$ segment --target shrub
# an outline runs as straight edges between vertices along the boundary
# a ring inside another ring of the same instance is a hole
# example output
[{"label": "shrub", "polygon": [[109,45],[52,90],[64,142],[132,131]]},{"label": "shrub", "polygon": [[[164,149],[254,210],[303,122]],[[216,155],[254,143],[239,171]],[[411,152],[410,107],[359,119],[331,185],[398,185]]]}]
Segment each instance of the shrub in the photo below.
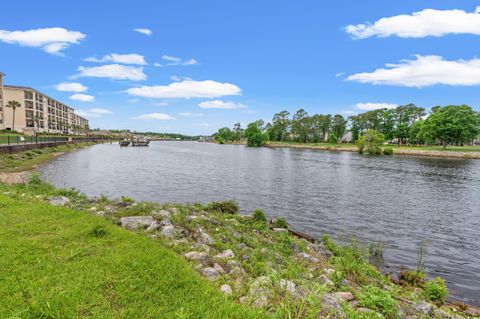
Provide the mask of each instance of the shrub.
[{"label": "shrub", "polygon": [[337,138],[336,134],[333,133],[329,135],[328,138],[328,143],[333,144],[337,144],[338,142],[338,136]]},{"label": "shrub", "polygon": [[288,224],[286,220],[283,218],[275,218],[273,219],[271,224],[273,228],[283,228],[287,229],[288,228]]},{"label": "shrub", "polygon": [[393,155],[394,152],[392,147],[385,147],[383,150],[383,154],[386,155]]},{"label": "shrub", "polygon": [[230,201],[216,202],[212,202],[209,206],[210,209],[224,214],[235,214],[239,213],[239,208],[238,204],[234,201],[232,200],[228,200]]},{"label": "shrub", "polygon": [[42,184],[42,181],[39,174],[37,173],[32,173],[28,178],[28,184],[31,185],[38,185]]},{"label": "shrub", "polygon": [[29,158],[33,158],[35,154],[33,152],[29,151],[25,152],[25,155]]},{"label": "shrub", "polygon": [[91,230],[90,234],[95,237],[103,237],[107,235],[107,231],[105,229],[102,225],[97,225]]},{"label": "shrub", "polygon": [[263,210],[259,209],[255,209],[253,212],[252,217],[253,220],[257,222],[267,223],[267,219]]},{"label": "shrub", "polygon": [[372,309],[383,314],[387,318],[397,318],[397,306],[395,301],[388,292],[374,286],[369,285],[364,291],[359,300],[360,306]]},{"label": "shrub", "polygon": [[419,286],[423,285],[423,284],[425,280],[425,274],[424,272],[420,272],[413,270],[407,270],[405,271],[401,271],[398,277],[398,279],[401,285]]},{"label": "shrub", "polygon": [[122,202],[130,204],[134,203],[134,200],[131,198],[124,196],[121,197]]},{"label": "shrub", "polygon": [[374,155],[378,155],[382,153],[382,146],[384,142],[384,135],[376,130],[369,129],[366,133],[357,140],[356,143],[359,153],[363,154],[365,151],[369,154]]},{"label": "shrub", "polygon": [[432,301],[440,303],[443,303],[448,295],[448,290],[446,286],[445,282],[442,278],[438,277],[436,279],[430,280],[424,284],[424,294],[426,298]]}]

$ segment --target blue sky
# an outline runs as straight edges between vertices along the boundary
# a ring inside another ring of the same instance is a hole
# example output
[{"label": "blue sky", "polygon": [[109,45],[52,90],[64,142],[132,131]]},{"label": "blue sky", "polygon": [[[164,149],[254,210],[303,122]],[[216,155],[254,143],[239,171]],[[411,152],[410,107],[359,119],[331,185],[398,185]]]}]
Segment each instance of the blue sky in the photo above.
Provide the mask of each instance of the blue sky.
[{"label": "blue sky", "polygon": [[224,126],[231,126],[237,122],[246,123],[261,118],[269,121],[275,112],[286,109],[293,113],[299,108],[304,108],[310,113],[341,113],[345,115],[384,106],[389,107],[412,102],[427,109],[434,105],[469,104],[479,111],[480,62],[479,58],[480,22],[480,1],[287,1],[131,1],[74,1],[9,1],[2,5],[3,14],[0,23],[0,71],[7,73],[6,83],[34,87],[72,106],[86,114],[94,128],[164,131],[192,134],[209,134]]}]

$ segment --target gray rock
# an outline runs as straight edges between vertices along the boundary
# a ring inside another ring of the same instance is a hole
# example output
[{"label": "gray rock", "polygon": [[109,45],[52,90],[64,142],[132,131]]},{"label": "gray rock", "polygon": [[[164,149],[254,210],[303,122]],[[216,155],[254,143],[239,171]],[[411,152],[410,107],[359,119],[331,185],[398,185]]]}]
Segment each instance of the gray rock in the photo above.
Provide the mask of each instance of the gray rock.
[{"label": "gray rock", "polygon": [[231,286],[227,284],[223,284],[220,288],[221,292],[227,295],[231,295],[233,292]]},{"label": "gray rock", "polygon": [[334,282],[327,277],[327,276],[323,274],[324,275],[319,276],[319,279],[320,283],[325,285],[331,287],[335,286]]},{"label": "gray rock", "polygon": [[330,294],[326,294],[323,298],[322,302],[323,301],[321,314],[324,315],[328,315],[328,318],[335,318],[342,319],[347,318],[345,313],[340,303],[336,297]]},{"label": "gray rock", "polygon": [[279,283],[281,290],[283,290],[288,292],[292,294],[294,294],[296,291],[296,284],[293,282],[285,279],[281,279]]},{"label": "gray rock", "polygon": [[189,217],[188,215],[186,219],[188,223],[189,222],[193,222],[191,221],[195,220],[199,219],[199,216],[193,215],[189,215]]},{"label": "gray rock", "polygon": [[191,251],[192,252],[185,253],[184,256],[187,260],[198,261],[202,262],[206,261],[208,257],[207,253],[203,252]]},{"label": "gray rock", "polygon": [[430,304],[424,301],[420,301],[422,302],[413,305],[413,308],[417,311],[427,315],[432,313],[433,311],[433,306]]},{"label": "gray rock", "polygon": [[160,220],[169,219],[171,215],[170,212],[169,212],[165,210],[161,210],[160,212],[154,212],[152,213],[152,217],[158,220]]},{"label": "gray rock", "polygon": [[106,216],[105,215],[105,212],[103,211],[97,211],[99,212],[95,212],[95,215],[102,217]]},{"label": "gray rock", "polygon": [[213,238],[209,235],[206,233],[202,231],[201,230],[198,236],[198,241],[204,244],[208,245],[212,245],[214,242]]},{"label": "gray rock", "polygon": [[235,257],[235,256],[231,249],[223,251],[223,252],[216,255],[215,258],[220,259],[231,259]]},{"label": "gray rock", "polygon": [[289,231],[285,228],[273,228],[273,231],[276,232],[287,232]]},{"label": "gray rock", "polygon": [[149,227],[152,223],[157,222],[150,216],[131,216],[129,217],[124,217],[120,218],[120,225],[125,228],[130,230],[145,229]]},{"label": "gray rock", "polygon": [[352,293],[348,292],[337,292],[333,294],[334,297],[338,299],[343,300],[347,302],[354,300],[354,297]]},{"label": "gray rock", "polygon": [[213,268],[219,272],[221,274],[225,274],[225,271],[219,264],[215,263]]},{"label": "gray rock", "polygon": [[319,259],[307,253],[301,252],[299,253],[297,253],[296,256],[301,259],[312,263],[319,263],[320,261]]},{"label": "gray rock", "polygon": [[90,211],[94,212],[97,211],[97,207],[93,206],[94,207],[90,207],[89,210]]},{"label": "gray rock", "polygon": [[241,242],[242,243],[238,243],[237,245],[237,249],[241,250],[247,247],[247,246],[246,244]]},{"label": "gray rock", "polygon": [[163,227],[160,233],[164,236],[170,238],[174,238],[175,236],[175,227],[173,225],[169,225],[164,227]]},{"label": "gray rock", "polygon": [[201,270],[201,274],[207,278],[208,279],[213,280],[217,279],[220,275],[220,274],[215,268],[211,267],[206,267]]},{"label": "gray rock", "polygon": [[153,231],[157,230],[162,226],[156,221],[155,221],[151,223],[146,230],[149,231]]},{"label": "gray rock", "polygon": [[53,196],[55,197],[50,197],[48,198],[49,202],[52,206],[64,206],[68,204],[70,202],[69,198],[68,198],[64,196]]}]

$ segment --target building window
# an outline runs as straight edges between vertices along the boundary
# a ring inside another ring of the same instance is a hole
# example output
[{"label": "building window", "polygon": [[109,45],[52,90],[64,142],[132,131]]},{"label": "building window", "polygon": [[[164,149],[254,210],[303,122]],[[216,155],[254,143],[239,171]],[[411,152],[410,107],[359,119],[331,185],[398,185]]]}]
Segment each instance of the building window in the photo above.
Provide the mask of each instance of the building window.
[{"label": "building window", "polygon": [[25,99],[27,99],[32,100],[33,98],[33,92],[29,91],[24,91]]},{"label": "building window", "polygon": [[34,105],[33,107],[33,101],[25,101],[25,108],[33,109]]}]

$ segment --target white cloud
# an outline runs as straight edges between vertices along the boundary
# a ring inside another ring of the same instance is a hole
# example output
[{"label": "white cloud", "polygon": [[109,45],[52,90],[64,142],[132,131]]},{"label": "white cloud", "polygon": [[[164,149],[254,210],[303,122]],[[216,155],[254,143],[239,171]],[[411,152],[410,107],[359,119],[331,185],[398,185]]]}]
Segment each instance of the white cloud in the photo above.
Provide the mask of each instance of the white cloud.
[{"label": "white cloud", "polygon": [[111,114],[112,112],[110,110],[101,108],[93,108],[89,110],[91,113],[98,114]]},{"label": "white cloud", "polygon": [[54,28],[49,28],[35,29],[24,31],[14,31],[0,30],[0,41],[12,44],[17,44],[30,47],[37,47],[43,49],[45,52],[56,55],[62,55],[61,51],[73,44],[77,44],[87,36],[79,31],[72,31],[62,28],[56,27]]},{"label": "white cloud", "polygon": [[150,113],[148,114],[143,114],[135,117],[132,119],[147,120],[175,120],[175,118],[167,114],[163,113]]},{"label": "white cloud", "polygon": [[196,113],[186,112],[182,112],[178,114],[181,116],[190,117],[200,117],[205,115],[202,113]]},{"label": "white cloud", "polygon": [[480,35],[480,7],[478,7],[472,12],[468,12],[456,9],[448,10],[425,9],[410,15],[400,15],[389,17],[379,19],[372,24],[368,23],[355,25],[350,25],[346,27],[346,31],[356,38],[367,38],[372,36],[387,37],[395,35],[404,38],[418,38],[430,36],[440,37],[449,34],[467,34]]},{"label": "white cloud", "polygon": [[80,73],[76,77],[90,77],[109,78],[119,80],[129,80],[136,81],[145,80],[147,77],[143,71],[143,67],[136,67],[128,66],[117,64],[109,64],[96,67],[85,67],[81,66],[76,69]]},{"label": "white cloud", "polygon": [[68,92],[72,92],[79,93],[84,92],[88,90],[88,87],[85,86],[80,83],[72,82],[63,82],[54,86],[57,91]]},{"label": "white cloud", "polygon": [[93,102],[95,98],[94,96],[85,94],[77,93],[69,97],[70,99],[83,102]]},{"label": "white cloud", "polygon": [[168,102],[164,102],[166,101],[162,102],[152,103],[156,106],[167,106],[168,104]]},{"label": "white cloud", "polygon": [[344,75],[346,73],[342,72],[338,72],[340,73],[336,73],[335,76],[336,77],[340,77]]},{"label": "white cloud", "polygon": [[205,101],[198,104],[201,108],[206,109],[234,109],[247,108],[247,106],[239,103],[231,102],[227,102],[219,100],[214,100],[210,101]]},{"label": "white cloud", "polygon": [[211,98],[232,95],[240,95],[241,91],[239,87],[233,84],[227,83],[223,83],[210,80],[201,81],[185,80],[180,82],[176,82],[163,86],[145,86],[127,89],[126,92],[131,95],[152,98],[187,98],[185,99],[194,98]]},{"label": "white cloud", "polygon": [[133,31],[149,36],[153,33],[152,32],[150,29],[146,28],[135,28],[137,29],[133,29]]},{"label": "white cloud", "polygon": [[464,60],[449,61],[440,56],[436,56],[432,55],[426,56],[417,55],[415,60],[403,60],[396,64],[387,64],[385,68],[377,69],[369,73],[361,73],[350,75],[346,80],[366,83],[412,87],[422,87],[440,84],[458,86],[471,86],[480,84],[480,59]]},{"label": "white cloud", "polygon": [[397,104],[385,103],[357,103],[356,106],[358,109],[370,111],[372,110],[385,109],[393,109],[399,106]]},{"label": "white cloud", "polygon": [[160,63],[157,62],[153,64],[155,67],[162,67],[164,66]]},{"label": "white cloud", "polygon": [[85,117],[100,117],[103,115],[112,114],[112,112],[110,110],[101,108],[90,108],[92,109],[84,110],[75,110],[75,113],[78,115]]},{"label": "white cloud", "polygon": [[131,99],[127,101],[131,103],[136,103],[140,101],[140,99]]},{"label": "white cloud", "polygon": [[[184,59],[177,57],[167,55],[163,55],[162,58],[164,60],[168,62],[166,65],[171,66],[175,66],[179,65],[183,66],[194,65],[198,64],[198,62],[197,60],[192,58],[188,59]],[[164,66],[163,65],[159,63],[155,63],[154,65],[160,67]]]},{"label": "white cloud", "polygon": [[145,65],[147,64],[144,58],[144,56],[137,54],[120,54],[113,53],[106,55],[101,58],[91,57],[84,59],[84,61],[91,62],[111,62],[115,63],[128,64]]}]

